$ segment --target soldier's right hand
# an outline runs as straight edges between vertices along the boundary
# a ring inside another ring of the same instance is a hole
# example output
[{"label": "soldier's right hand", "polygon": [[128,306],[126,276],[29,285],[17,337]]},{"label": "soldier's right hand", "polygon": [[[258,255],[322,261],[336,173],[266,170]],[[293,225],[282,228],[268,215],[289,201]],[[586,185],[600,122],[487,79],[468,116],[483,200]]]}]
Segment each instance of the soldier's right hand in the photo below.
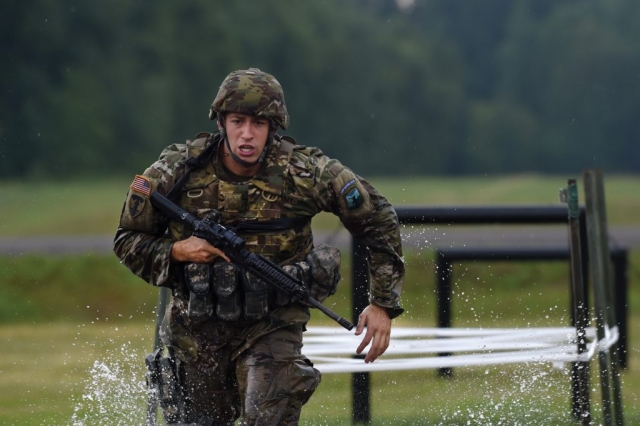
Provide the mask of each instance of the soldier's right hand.
[{"label": "soldier's right hand", "polygon": [[171,250],[171,257],[173,261],[180,262],[203,263],[211,263],[216,257],[221,257],[230,263],[230,259],[223,252],[212,245],[205,240],[191,235],[189,238],[174,243]]}]

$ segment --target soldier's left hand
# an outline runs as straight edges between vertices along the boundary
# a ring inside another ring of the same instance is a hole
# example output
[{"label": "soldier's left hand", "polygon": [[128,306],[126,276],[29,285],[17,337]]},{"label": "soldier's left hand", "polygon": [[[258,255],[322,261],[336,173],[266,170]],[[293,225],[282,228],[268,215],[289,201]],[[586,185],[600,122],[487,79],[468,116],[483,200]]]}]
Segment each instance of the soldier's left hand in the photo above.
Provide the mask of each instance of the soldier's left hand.
[{"label": "soldier's left hand", "polygon": [[359,316],[355,334],[357,336],[361,334],[366,326],[366,333],[361,343],[355,352],[359,355],[370,342],[372,344],[365,357],[365,363],[373,362],[381,355],[385,352],[389,345],[390,340],[391,320],[384,308],[369,304]]}]

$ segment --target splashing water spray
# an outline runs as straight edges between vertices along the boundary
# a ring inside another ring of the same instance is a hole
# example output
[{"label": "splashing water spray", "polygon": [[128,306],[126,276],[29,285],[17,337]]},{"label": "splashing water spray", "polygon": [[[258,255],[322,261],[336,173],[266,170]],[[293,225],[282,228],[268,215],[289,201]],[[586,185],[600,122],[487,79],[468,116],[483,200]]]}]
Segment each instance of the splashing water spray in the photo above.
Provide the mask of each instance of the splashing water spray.
[{"label": "splashing water spray", "polygon": [[118,350],[108,350],[102,358],[95,361],[89,372],[89,377],[84,382],[84,390],[80,400],[75,403],[71,424],[75,426],[129,426],[133,424],[143,424],[145,416],[145,406],[147,394],[146,386],[140,360],[143,359],[143,355],[130,348],[128,344],[122,344]]}]

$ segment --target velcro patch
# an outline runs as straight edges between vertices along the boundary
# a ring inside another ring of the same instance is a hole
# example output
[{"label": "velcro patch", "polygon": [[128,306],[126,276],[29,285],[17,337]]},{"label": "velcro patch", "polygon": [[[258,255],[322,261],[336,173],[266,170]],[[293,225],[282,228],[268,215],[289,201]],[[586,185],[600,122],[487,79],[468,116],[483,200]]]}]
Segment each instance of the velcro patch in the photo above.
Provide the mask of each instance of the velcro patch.
[{"label": "velcro patch", "polygon": [[129,199],[128,203],[129,215],[133,218],[139,215],[143,210],[146,202],[146,198],[136,194],[132,193]]},{"label": "velcro patch", "polygon": [[148,178],[140,175],[136,175],[130,187],[134,191],[146,196],[149,196],[151,193],[151,184]]}]

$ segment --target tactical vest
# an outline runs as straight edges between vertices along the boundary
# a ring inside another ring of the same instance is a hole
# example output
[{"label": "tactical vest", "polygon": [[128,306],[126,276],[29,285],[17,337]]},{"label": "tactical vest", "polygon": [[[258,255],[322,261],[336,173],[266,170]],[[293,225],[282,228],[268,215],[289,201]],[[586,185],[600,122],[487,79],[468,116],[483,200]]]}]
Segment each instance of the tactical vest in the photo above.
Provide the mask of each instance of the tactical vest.
[{"label": "tactical vest", "polygon": [[[286,264],[302,260],[312,248],[311,220],[303,221],[301,226],[273,231],[255,232],[245,232],[243,225],[254,223],[260,224],[287,217],[287,203],[292,201],[287,197],[285,184],[288,175],[294,144],[286,140],[278,138],[272,142],[264,165],[255,177],[245,182],[235,183],[222,180],[215,173],[214,161],[208,161],[204,167],[192,170],[176,201],[186,210],[200,218],[204,218],[214,210],[219,210],[222,225],[233,230],[246,241],[246,247],[249,251],[260,254],[279,264]],[[239,316],[249,320],[262,318],[270,308],[283,303],[283,297],[265,284],[248,277],[234,277],[227,271],[212,272],[214,293],[217,297],[217,315],[227,320],[237,320],[239,310],[244,313]],[[209,136],[199,138],[187,144],[187,158],[195,158],[212,142]],[[179,223],[171,222],[169,228],[174,239],[184,239],[191,233]]]}]

